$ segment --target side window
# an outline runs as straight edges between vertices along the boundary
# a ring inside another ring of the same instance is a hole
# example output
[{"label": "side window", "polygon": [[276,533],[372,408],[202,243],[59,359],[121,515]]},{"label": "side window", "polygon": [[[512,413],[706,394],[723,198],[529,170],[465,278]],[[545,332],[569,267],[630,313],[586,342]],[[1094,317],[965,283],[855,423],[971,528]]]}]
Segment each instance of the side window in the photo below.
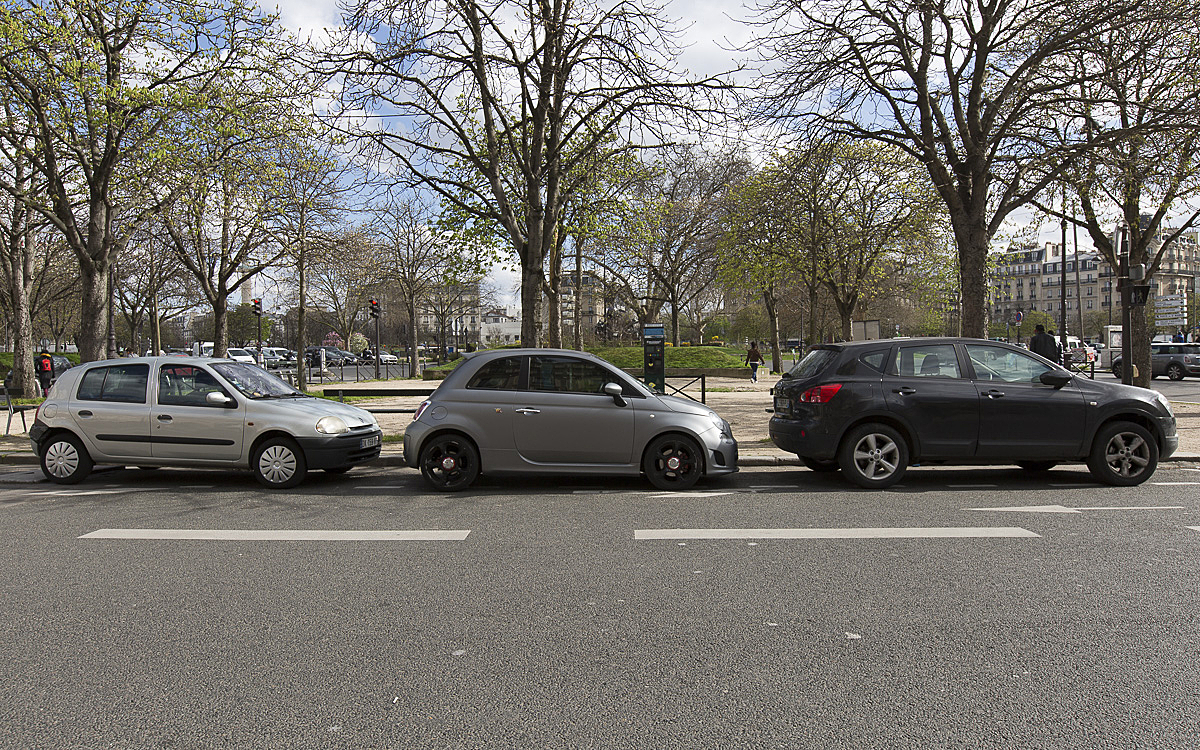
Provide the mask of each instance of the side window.
[{"label": "side window", "polygon": [[1003,348],[984,345],[966,344],[966,350],[975,370],[977,379],[1016,383],[1038,383],[1043,373],[1053,369],[1033,357]]},{"label": "side window", "polygon": [[953,344],[900,347],[897,353],[895,373],[904,377],[938,377],[957,378],[961,377]]},{"label": "side window", "polygon": [[206,401],[207,394],[213,392],[224,392],[224,390],[210,373],[197,367],[180,365],[169,365],[160,367],[158,397],[158,404],[163,405],[178,405],[212,407]]},{"label": "side window", "polygon": [[876,372],[881,373],[885,372],[888,349],[881,349],[864,353],[860,356],[859,361]]},{"label": "side window", "polygon": [[145,403],[149,366],[145,364],[131,364],[96,368],[89,371],[82,378],[77,395],[77,399],[131,403]]},{"label": "side window", "polygon": [[520,357],[506,357],[487,363],[471,378],[466,387],[470,389],[515,390],[519,387],[520,369]]},{"label": "side window", "polygon": [[569,357],[544,357],[535,356],[530,358],[529,389],[535,391],[545,391],[596,394],[603,394],[603,386],[609,382],[619,382],[608,370],[594,363]]}]

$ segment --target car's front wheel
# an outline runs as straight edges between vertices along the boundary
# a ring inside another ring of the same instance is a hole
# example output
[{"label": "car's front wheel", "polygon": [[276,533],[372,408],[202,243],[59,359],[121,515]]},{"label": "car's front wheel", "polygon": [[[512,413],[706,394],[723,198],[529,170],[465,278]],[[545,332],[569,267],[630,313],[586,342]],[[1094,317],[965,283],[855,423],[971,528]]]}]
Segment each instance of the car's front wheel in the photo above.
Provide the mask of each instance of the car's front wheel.
[{"label": "car's front wheel", "polygon": [[664,435],[655,439],[646,450],[643,460],[643,470],[646,476],[655,487],[665,490],[686,490],[695,485],[703,472],[703,458],[699,447],[694,440],[682,435]]},{"label": "car's front wheel", "polygon": [[803,456],[799,456],[802,463],[810,470],[815,472],[824,473],[837,472],[840,467],[836,460],[826,461]]},{"label": "car's front wheel", "polygon": [[421,450],[419,464],[423,476],[435,489],[443,491],[459,491],[467,488],[475,481],[480,472],[480,462],[478,452],[470,441],[459,435],[448,434],[433,438]]},{"label": "car's front wheel", "polygon": [[1135,486],[1147,480],[1155,471],[1159,456],[1158,447],[1151,433],[1142,426],[1129,422],[1115,422],[1102,428],[1097,435],[1087,462],[1090,471],[1095,478],[1104,483],[1117,486]]},{"label": "car's front wheel", "polygon": [[1112,366],[1112,373],[1115,378],[1122,379],[1122,368],[1120,363],[1114,363]]},{"label": "car's front wheel", "polygon": [[44,474],[50,481],[60,484],[75,484],[83,480],[91,471],[94,465],[92,460],[79,439],[70,433],[61,433],[46,441],[41,450],[40,462]]},{"label": "car's front wheel", "polygon": [[899,432],[887,425],[869,422],[853,430],[844,438],[839,450],[838,460],[844,474],[851,482],[868,489],[882,489],[898,483],[907,469],[909,455],[906,442]]},{"label": "car's front wheel", "polygon": [[273,489],[285,489],[294,487],[302,482],[307,472],[306,460],[302,450],[292,439],[284,437],[275,437],[264,441],[256,450],[251,460],[251,465],[256,478],[260,484]]},{"label": "car's front wheel", "polygon": [[1170,381],[1178,381],[1184,379],[1185,375],[1185,372],[1181,365],[1173,363],[1168,366],[1166,373]]}]

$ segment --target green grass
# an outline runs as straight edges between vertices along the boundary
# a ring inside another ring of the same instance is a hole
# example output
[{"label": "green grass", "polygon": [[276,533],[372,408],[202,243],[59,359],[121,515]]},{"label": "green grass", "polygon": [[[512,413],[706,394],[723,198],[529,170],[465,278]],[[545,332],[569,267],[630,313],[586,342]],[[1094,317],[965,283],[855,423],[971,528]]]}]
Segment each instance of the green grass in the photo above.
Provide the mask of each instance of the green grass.
[{"label": "green grass", "polygon": [[[665,351],[666,368],[722,368],[743,366],[745,353],[741,349],[734,347],[667,347]],[[643,366],[644,352],[642,347],[633,346],[629,347],[590,347],[587,351],[621,368],[639,368]]]}]

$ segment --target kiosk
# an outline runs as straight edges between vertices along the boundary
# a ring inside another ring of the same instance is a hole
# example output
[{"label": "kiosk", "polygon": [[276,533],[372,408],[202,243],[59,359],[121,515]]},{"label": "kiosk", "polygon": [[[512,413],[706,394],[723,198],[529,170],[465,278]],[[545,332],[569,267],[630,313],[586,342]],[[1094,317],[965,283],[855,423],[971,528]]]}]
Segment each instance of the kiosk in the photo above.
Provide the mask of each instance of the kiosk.
[{"label": "kiosk", "polygon": [[665,328],[663,324],[643,324],[643,341],[644,351],[643,380],[648,388],[660,394],[665,393]]}]

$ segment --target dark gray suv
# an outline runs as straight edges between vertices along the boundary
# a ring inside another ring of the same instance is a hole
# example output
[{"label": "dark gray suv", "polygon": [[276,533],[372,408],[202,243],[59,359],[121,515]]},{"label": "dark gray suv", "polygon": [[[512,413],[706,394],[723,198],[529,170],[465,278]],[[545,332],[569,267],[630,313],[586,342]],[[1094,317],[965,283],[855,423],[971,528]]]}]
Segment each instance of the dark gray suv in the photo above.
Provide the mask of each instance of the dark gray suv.
[{"label": "dark gray suv", "polygon": [[[1187,376],[1200,376],[1200,344],[1188,343],[1151,343],[1151,377],[1165,376],[1174,381],[1182,380]],[[1122,366],[1123,360],[1121,354],[1117,352],[1112,361],[1112,371],[1115,377],[1121,378],[1123,371]]]}]

